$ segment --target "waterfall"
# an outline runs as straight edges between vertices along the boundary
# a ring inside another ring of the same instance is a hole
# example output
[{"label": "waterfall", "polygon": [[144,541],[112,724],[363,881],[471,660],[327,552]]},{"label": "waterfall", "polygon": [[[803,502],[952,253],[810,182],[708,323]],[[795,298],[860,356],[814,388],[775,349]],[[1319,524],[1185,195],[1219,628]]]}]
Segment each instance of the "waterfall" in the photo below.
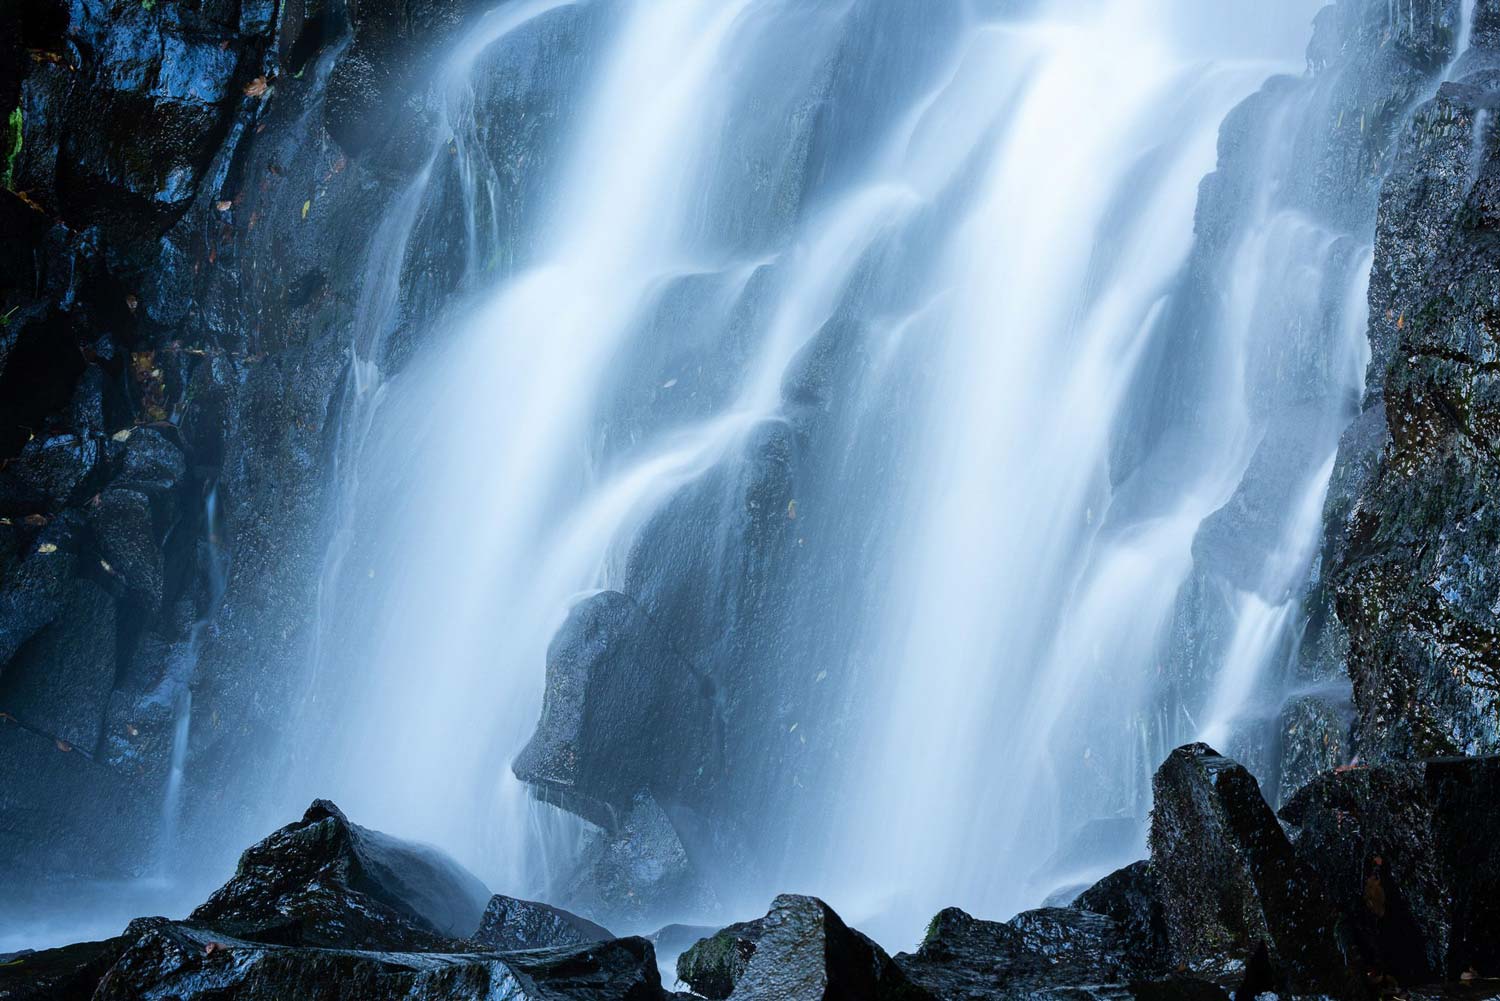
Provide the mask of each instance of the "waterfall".
[{"label": "waterfall", "polygon": [[[783,888],[824,893],[845,916],[904,945],[941,905],[1002,918],[1078,873],[1125,861],[1140,847],[1149,773],[1173,742],[1200,737],[1233,745],[1279,692],[1338,442],[1362,392],[1368,236],[1292,196],[1300,135],[1318,101],[1314,81],[1290,78],[1265,93],[1250,176],[1221,179],[1219,202],[1199,202],[1227,114],[1276,72],[1296,72],[1315,2],[1281,0],[1252,15],[1198,0],[1053,0],[1022,16],[1003,3],[519,0],[498,5],[442,61],[428,97],[438,111],[431,151],[380,227],[370,251],[335,454],[335,484],[301,754],[278,810],[328,795],[364,824],[442,844],[506,893],[546,893],[577,847],[584,823],[532,800],[507,767],[538,721],[549,641],[575,601],[603,588],[625,590],[663,623],[686,660],[756,711],[726,746],[721,796],[755,865],[721,875],[723,909],[755,908]],[[439,235],[461,247],[449,305],[422,316],[411,309],[415,252]],[[1206,638],[1191,662],[1202,691],[1174,696],[1161,681],[1175,631],[1200,624]],[[1082,825],[1123,821],[1107,852],[1052,858]],[[542,155],[517,162],[503,125],[525,122],[547,131]],[[536,62],[562,37],[588,53],[536,81]],[[768,454],[787,472],[789,496],[764,488]],[[527,117],[538,88],[558,114]]]}]

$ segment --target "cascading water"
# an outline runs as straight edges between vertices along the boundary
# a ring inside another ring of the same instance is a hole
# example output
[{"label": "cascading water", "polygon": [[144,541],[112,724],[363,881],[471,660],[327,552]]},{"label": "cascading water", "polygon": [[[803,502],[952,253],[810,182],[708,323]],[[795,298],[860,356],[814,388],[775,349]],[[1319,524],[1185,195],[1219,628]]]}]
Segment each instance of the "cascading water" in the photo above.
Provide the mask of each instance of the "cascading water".
[{"label": "cascading water", "polygon": [[[677,632],[678,649],[722,690],[765,696],[741,743],[727,742],[724,787],[754,866],[724,877],[720,905],[758,909],[776,889],[820,891],[850,918],[903,944],[940,905],[999,917],[1138,848],[1150,770],[1173,743],[1196,736],[1233,743],[1275,689],[1296,628],[1299,589],[1314,555],[1335,447],[1363,386],[1365,239],[1286,197],[1298,131],[1318,92],[1307,80],[1275,89],[1258,166],[1195,244],[1194,215],[1225,115],[1276,70],[1294,70],[1316,2],[1285,0],[1253,14],[1187,0],[1056,0],[1023,17],[979,4],[521,0],[496,7],[445,61],[432,91],[439,123],[429,159],[392,210],[372,248],[337,452],[338,485],[309,688],[309,730],[277,816],[313,795],[331,796],[363,823],[442,844],[508,893],[544,892],[575,846],[581,824],[532,801],[507,767],[538,721],[548,643],[575,600],[603,587],[625,590]],[[393,376],[416,249],[458,206],[462,291]],[[1173,702],[1158,681],[1190,580],[1215,597],[1194,666],[1205,690]],[[516,174],[489,102],[524,103],[527,79],[558,109],[546,155]],[[1047,862],[1082,823],[1124,819],[1106,853]],[[535,80],[538,55],[562,37],[600,52]],[[768,454],[790,470],[791,497],[761,489]]]}]

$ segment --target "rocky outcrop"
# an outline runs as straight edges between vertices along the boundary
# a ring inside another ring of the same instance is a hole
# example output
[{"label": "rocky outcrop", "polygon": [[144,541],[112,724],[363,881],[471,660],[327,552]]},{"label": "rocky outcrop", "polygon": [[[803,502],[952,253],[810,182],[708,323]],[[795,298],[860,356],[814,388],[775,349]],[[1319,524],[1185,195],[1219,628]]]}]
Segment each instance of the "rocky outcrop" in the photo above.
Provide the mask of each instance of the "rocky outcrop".
[{"label": "rocky outcrop", "polygon": [[[190,920],[250,941],[288,945],[371,950],[434,951],[471,936],[483,917],[497,940],[503,937],[501,924],[490,923],[489,891],[473,876],[437,850],[352,824],[331,802],[313,802],[301,820],[274,833],[242,854],[235,876],[192,913]],[[509,948],[496,941],[492,948]]]},{"label": "rocky outcrop", "polygon": [[[1347,663],[1357,710],[1356,750],[1366,759],[1389,760],[1443,754],[1489,752],[1500,746],[1496,644],[1500,634],[1500,586],[1492,569],[1500,541],[1495,454],[1497,411],[1493,369],[1496,354],[1493,309],[1500,296],[1500,264],[1492,237],[1500,192],[1500,163],[1493,154],[1492,109],[1500,95],[1500,75],[1487,69],[1465,75],[1464,66],[1483,64],[1493,35],[1479,30],[1472,53],[1455,67],[1458,77],[1413,113],[1401,135],[1394,164],[1383,184],[1370,293],[1372,362],[1366,410],[1378,430],[1340,460],[1368,469],[1353,487],[1348,504],[1334,512],[1336,540],[1325,557],[1340,626],[1347,636]],[[1478,24],[1493,22],[1494,5],[1481,3]]]}]

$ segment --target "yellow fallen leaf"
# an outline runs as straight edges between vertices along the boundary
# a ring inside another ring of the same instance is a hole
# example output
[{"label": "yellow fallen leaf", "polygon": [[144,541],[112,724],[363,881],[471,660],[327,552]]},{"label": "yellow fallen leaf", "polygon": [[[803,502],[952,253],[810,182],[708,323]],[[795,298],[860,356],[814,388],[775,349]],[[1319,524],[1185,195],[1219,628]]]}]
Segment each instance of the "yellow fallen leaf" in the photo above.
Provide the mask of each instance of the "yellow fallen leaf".
[{"label": "yellow fallen leaf", "polygon": [[125,428],[113,434],[111,439],[117,442],[123,442],[129,439],[132,432],[131,428]]},{"label": "yellow fallen leaf", "polygon": [[39,545],[36,551],[40,554],[49,554],[57,552],[58,548],[56,544],[48,542]]},{"label": "yellow fallen leaf", "polygon": [[302,206],[301,215],[304,220],[307,216],[310,208],[310,200],[306,200]]},{"label": "yellow fallen leaf", "polygon": [[259,97],[264,95],[268,87],[268,82],[266,76],[260,76],[250,81],[244,88],[244,95],[252,97]]},{"label": "yellow fallen leaf", "polygon": [[790,520],[795,520],[797,516],[797,501],[794,499],[789,501],[787,509],[787,518]]},{"label": "yellow fallen leaf", "polygon": [[222,212],[229,211],[232,207],[233,204],[231,200],[220,200],[216,202],[216,208]]}]

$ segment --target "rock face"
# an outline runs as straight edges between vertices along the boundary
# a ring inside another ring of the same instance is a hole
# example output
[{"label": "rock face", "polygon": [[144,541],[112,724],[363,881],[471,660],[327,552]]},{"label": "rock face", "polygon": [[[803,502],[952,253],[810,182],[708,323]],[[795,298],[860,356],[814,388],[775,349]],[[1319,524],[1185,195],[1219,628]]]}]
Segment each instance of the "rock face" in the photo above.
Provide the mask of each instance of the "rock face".
[{"label": "rock face", "polygon": [[1278,975],[1286,985],[1338,994],[1347,987],[1345,965],[1346,944],[1340,941],[1338,922],[1318,877],[1299,859],[1249,771],[1201,743],[1176,749],[1155,775],[1151,836],[1151,871],[1157,896],[1164,911],[1167,936],[1173,955],[1194,971],[1223,975],[1236,959],[1245,960],[1263,944]]},{"label": "rock face", "polygon": [[[1500,406],[1495,390],[1496,302],[1500,300],[1500,262],[1492,235],[1500,207],[1500,173],[1491,124],[1500,78],[1492,69],[1465,75],[1463,67],[1486,63],[1494,36],[1480,31],[1474,51],[1456,67],[1457,77],[1414,113],[1399,139],[1398,154],[1382,189],[1370,294],[1372,362],[1367,410],[1380,428],[1356,460],[1368,467],[1342,517],[1328,573],[1341,626],[1347,631],[1348,663],[1358,713],[1357,749],[1365,759],[1388,760],[1446,754],[1491,752],[1500,747],[1496,652],[1500,629],[1500,580],[1493,571],[1500,538],[1495,457]],[[1480,21],[1494,17],[1493,8],[1481,3]]]},{"label": "rock face", "polygon": [[479,949],[502,951],[580,945],[616,938],[606,928],[566,911],[543,903],[518,899],[497,894],[491,898],[485,910],[478,930],[470,939],[470,944]]},{"label": "rock face", "polygon": [[1317,871],[1373,974],[1404,985],[1500,975],[1500,908],[1495,904],[1500,888],[1500,852],[1485,831],[1491,830],[1500,793],[1500,758],[1442,759],[1324,773],[1302,789],[1283,809],[1281,816],[1295,827],[1295,851],[1308,867]]},{"label": "rock face", "polygon": [[353,824],[331,803],[320,800],[311,805],[301,821],[284,827],[243,853],[235,876],[192,913],[190,920],[255,942],[350,949],[429,951],[450,946],[473,933],[487,913],[488,890],[474,877],[438,851]]},{"label": "rock face", "polygon": [[[374,230],[415,169],[434,122],[417,85],[440,47],[451,44],[490,5],[448,0],[359,5],[307,0],[182,3],[37,0],[0,9],[0,120],[6,123],[0,206],[0,695],[0,774],[6,775],[0,879],[14,887],[45,879],[61,855],[50,844],[67,833],[69,875],[118,878],[136,873],[153,848],[181,712],[189,703],[180,831],[215,856],[243,846],[259,829],[272,767],[246,772],[244,761],[267,761],[303,685],[321,555],[329,460]],[[462,226],[439,224],[399,271],[405,295],[389,320],[404,357],[456,285]],[[538,94],[549,83],[534,71],[483,81],[493,101],[485,124],[544,159],[557,109]]]}]

